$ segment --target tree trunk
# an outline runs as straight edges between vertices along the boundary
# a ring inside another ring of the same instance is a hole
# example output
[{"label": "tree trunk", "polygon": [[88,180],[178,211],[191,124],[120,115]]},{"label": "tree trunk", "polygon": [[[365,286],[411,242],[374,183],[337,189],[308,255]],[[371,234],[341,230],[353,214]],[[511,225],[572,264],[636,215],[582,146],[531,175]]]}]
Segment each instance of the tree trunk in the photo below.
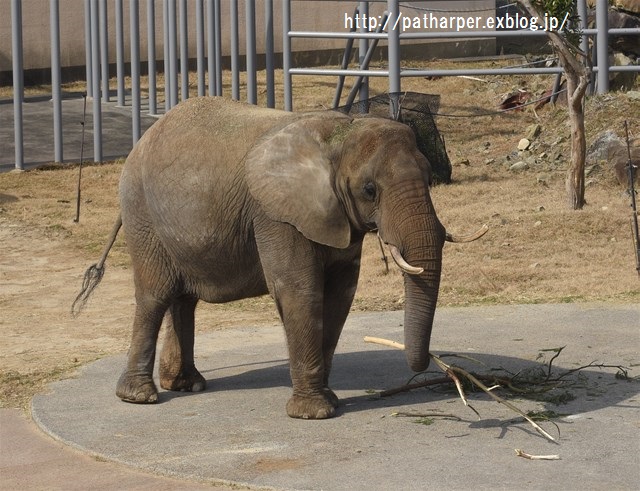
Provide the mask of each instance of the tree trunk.
[{"label": "tree trunk", "polygon": [[[579,51],[576,47],[571,45],[565,37],[557,32],[547,31],[548,37],[552,45],[554,52],[558,55],[560,63],[565,72],[567,83],[567,93],[568,111],[571,128],[571,156],[566,180],[567,202],[569,207],[575,210],[582,209],[585,203],[585,177],[586,143],[584,120],[584,108],[583,104],[590,77],[591,68],[578,60],[578,56],[582,57],[588,62],[587,54]],[[544,13],[532,4],[531,0],[518,0],[532,16],[542,19]]]},{"label": "tree trunk", "polygon": [[571,156],[566,179],[567,205],[574,210],[582,209],[585,203],[585,177],[586,143],[583,102],[587,84],[583,79],[584,75],[577,75],[568,63],[564,63],[567,80],[567,92],[568,110],[571,128]]}]

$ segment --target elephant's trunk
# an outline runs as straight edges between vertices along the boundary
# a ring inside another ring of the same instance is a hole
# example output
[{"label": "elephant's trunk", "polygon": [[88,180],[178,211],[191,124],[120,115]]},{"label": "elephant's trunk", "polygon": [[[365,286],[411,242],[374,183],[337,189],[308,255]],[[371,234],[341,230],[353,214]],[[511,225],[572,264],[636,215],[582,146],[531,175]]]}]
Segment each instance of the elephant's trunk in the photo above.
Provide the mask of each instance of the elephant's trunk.
[{"label": "elephant's trunk", "polygon": [[410,266],[424,270],[419,274],[405,274],[405,318],[404,327],[406,356],[410,368],[415,371],[424,371],[429,363],[429,353],[430,339],[439,289],[442,259],[442,249],[445,238],[445,232],[436,215],[427,189],[420,185],[405,182],[403,186],[389,192],[390,206],[383,213],[383,220],[380,232],[385,242],[398,248],[403,257]]}]

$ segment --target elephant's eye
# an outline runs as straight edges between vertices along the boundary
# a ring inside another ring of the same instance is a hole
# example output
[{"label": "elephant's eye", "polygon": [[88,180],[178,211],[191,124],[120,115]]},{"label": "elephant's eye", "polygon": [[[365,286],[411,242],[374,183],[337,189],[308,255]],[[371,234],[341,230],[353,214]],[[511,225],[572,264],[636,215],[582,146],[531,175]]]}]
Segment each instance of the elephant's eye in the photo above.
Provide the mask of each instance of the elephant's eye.
[{"label": "elephant's eye", "polygon": [[366,199],[373,201],[375,199],[376,195],[376,187],[374,183],[372,182],[367,182],[363,187],[363,193]]}]

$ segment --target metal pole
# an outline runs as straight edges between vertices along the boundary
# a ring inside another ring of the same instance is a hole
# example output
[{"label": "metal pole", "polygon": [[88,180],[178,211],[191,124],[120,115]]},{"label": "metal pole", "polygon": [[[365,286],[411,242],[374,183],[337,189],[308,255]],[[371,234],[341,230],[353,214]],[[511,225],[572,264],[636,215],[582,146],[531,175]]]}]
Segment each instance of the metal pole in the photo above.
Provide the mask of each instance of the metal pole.
[{"label": "metal pole", "polygon": [[131,74],[132,84],[131,88],[132,98],[132,135],[133,145],[135,145],[139,139],[141,134],[140,111],[141,113],[140,100],[140,44],[139,21],[139,0],[130,0],[130,38],[131,60]]},{"label": "metal pole", "polygon": [[597,64],[598,68],[597,81],[597,92],[601,94],[609,92],[609,74],[608,51],[608,2],[600,1],[596,3],[596,21],[597,33],[596,37],[597,51]]},{"label": "metal pole", "polygon": [[178,79],[177,75],[178,71],[177,44],[176,6],[176,0],[169,0],[168,19],[169,43],[169,58],[170,98],[170,107],[174,107],[178,102]]},{"label": "metal pole", "polygon": [[164,58],[163,62],[164,84],[165,112],[168,112],[171,107],[170,92],[171,94],[170,76],[169,78],[170,68],[169,39],[169,0],[163,0],[163,52]]},{"label": "metal pole", "polygon": [[207,23],[207,49],[208,93],[210,96],[217,95],[216,78],[216,65],[215,52],[216,48],[215,41],[215,23],[216,17],[214,4],[213,0],[207,0],[207,9],[206,13]]},{"label": "metal pole", "polygon": [[206,94],[205,79],[205,57],[204,50],[205,52],[204,27],[204,13],[203,11],[204,7],[203,0],[196,0],[196,40],[197,66],[198,88],[198,96],[202,97]]},{"label": "metal pole", "polygon": [[214,0],[215,31],[214,29],[215,37],[215,59],[216,95],[221,96],[223,92],[222,71],[222,27],[221,7],[220,0]]},{"label": "metal pole", "polygon": [[124,51],[123,18],[123,0],[116,0],[115,7],[116,42],[116,64],[117,72],[116,76],[117,80],[117,105],[122,107],[125,106],[125,83],[124,78],[125,74],[124,65]]},{"label": "metal pole", "polygon": [[[365,58],[367,55],[369,47],[369,40],[364,38],[359,40],[359,64],[361,69],[364,68]],[[359,100],[366,100],[369,96],[369,81],[368,77],[364,77],[360,83],[359,96]],[[359,9],[365,19],[369,17],[369,1],[361,1]],[[360,27],[360,32],[368,32],[368,27],[365,22],[361,22]]]},{"label": "metal pole", "polygon": [[189,96],[189,68],[188,64],[189,60],[188,45],[188,25],[187,0],[180,0],[179,8],[180,22],[179,35],[180,57],[181,90],[181,100],[186,100]]},{"label": "metal pole", "polygon": [[15,166],[16,169],[23,170],[24,166],[23,139],[23,108],[22,106],[24,97],[23,64],[22,14],[22,0],[12,0],[11,7],[12,37],[12,54],[13,88],[14,122]]},{"label": "metal pole", "polygon": [[291,31],[291,9],[290,0],[282,0],[283,12],[282,17],[283,21],[283,59],[284,109],[287,111],[293,111],[292,98],[292,79],[290,71],[291,67],[291,40],[288,33]]},{"label": "metal pole", "polygon": [[[399,93],[401,90],[401,79],[400,74],[401,70],[400,61],[400,46],[399,31],[390,27],[387,34],[388,38],[388,52],[389,74],[389,93]],[[399,0],[387,0],[387,9],[389,13],[389,26],[393,26],[398,18],[399,14]]]},{"label": "metal pole", "polygon": [[98,0],[91,0],[91,40],[92,62],[92,90],[94,95],[92,103],[93,117],[94,162],[102,162],[102,127],[101,106],[100,83],[100,33],[99,4]]},{"label": "metal pole", "polygon": [[256,37],[255,6],[255,0],[246,0],[245,4],[246,8],[245,14],[246,18],[246,74],[247,96],[247,102],[251,104],[257,104],[257,80],[256,57]]},{"label": "metal pole", "polygon": [[267,77],[267,107],[276,107],[275,82],[275,72],[273,30],[273,0],[265,0],[264,5],[264,35],[265,57],[265,69]]},{"label": "metal pole", "polygon": [[[332,106],[334,109],[339,107],[343,88],[344,88],[345,76],[341,74],[338,78],[336,86],[336,90]],[[341,69],[346,70],[348,67],[350,58],[353,47],[354,42],[354,38],[348,38],[347,41],[341,65]],[[354,11],[354,18],[359,17],[359,8],[357,5]],[[350,32],[355,32],[356,28],[356,24],[352,23],[350,27]]]},{"label": "metal pole", "polygon": [[102,78],[102,98],[104,102],[110,102],[109,85],[109,60],[108,37],[108,17],[107,2],[103,0],[104,1],[99,2],[100,10],[99,19],[101,60]]},{"label": "metal pole", "polygon": [[61,99],[61,77],[60,44],[59,0],[50,0],[50,24],[51,46],[51,80],[52,92],[53,114],[54,148],[54,161],[59,163],[63,162],[62,114]]},{"label": "metal pole", "polygon": [[[577,6],[578,14],[580,18],[580,28],[583,32],[587,27],[587,19],[588,13],[586,0],[577,0]],[[590,57],[589,48],[589,36],[583,33],[581,36],[580,44],[580,48],[585,55],[584,65],[588,65]],[[594,93],[594,86],[593,79],[595,75],[593,72],[591,75],[591,82],[587,90],[590,95]],[[555,103],[557,96],[552,95],[551,102]]]},{"label": "metal pole", "polygon": [[239,69],[238,65],[239,51],[238,15],[238,0],[230,0],[230,16],[231,48],[231,61],[232,83],[232,99],[239,100]]},{"label": "metal pole", "polygon": [[93,96],[92,89],[92,74],[91,41],[91,27],[90,8],[91,10],[90,0],[84,0],[84,26],[85,48],[85,62],[86,84],[88,98]]},{"label": "metal pole", "polygon": [[157,99],[156,58],[156,53],[155,18],[155,0],[147,0],[147,28],[148,50],[148,104],[149,106],[148,111],[150,115],[157,115]]}]

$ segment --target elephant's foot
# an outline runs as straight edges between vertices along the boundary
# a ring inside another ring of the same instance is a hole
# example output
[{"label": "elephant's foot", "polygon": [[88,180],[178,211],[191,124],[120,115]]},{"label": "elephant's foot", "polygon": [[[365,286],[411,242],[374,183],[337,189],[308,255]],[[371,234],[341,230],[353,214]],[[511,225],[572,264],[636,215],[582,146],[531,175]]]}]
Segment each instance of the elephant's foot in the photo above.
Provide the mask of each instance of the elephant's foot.
[{"label": "elephant's foot", "polygon": [[336,409],[339,405],[339,399],[335,393],[329,387],[325,387],[323,390],[325,397],[331,405]]},{"label": "elephant's foot", "polygon": [[196,368],[192,367],[187,369],[182,369],[177,375],[175,374],[163,371],[161,366],[160,373],[160,384],[163,389],[174,391],[199,392],[205,390],[206,386],[206,381]]},{"label": "elephant's foot", "polygon": [[290,398],[286,406],[287,413],[291,418],[312,419],[326,419],[335,416],[337,403],[337,397],[334,396],[336,401],[335,405],[324,393],[316,396],[308,396],[306,397],[295,395]]},{"label": "elephant's foot", "polygon": [[116,394],[120,399],[126,402],[143,404],[152,403],[156,403],[158,399],[157,389],[153,381],[152,377],[144,375],[131,375],[126,372],[122,374],[117,384]]}]

